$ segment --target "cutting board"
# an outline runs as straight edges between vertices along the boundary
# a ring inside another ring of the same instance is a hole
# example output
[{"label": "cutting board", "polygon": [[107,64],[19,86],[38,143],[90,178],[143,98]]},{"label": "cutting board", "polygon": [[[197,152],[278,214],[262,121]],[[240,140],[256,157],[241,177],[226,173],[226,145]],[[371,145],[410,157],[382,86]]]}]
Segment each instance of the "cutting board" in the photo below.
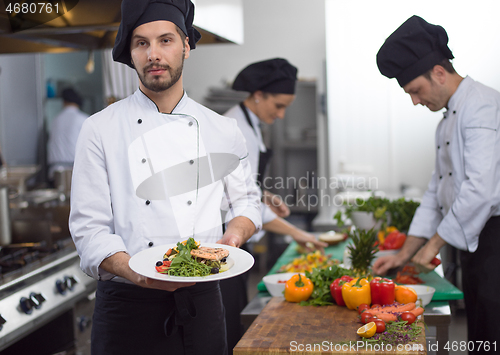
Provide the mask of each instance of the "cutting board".
[{"label": "cutting board", "polygon": [[[295,303],[286,302],[283,297],[273,297],[252,324],[233,350],[233,354],[242,355],[275,355],[287,353],[312,355],[319,354],[375,354],[379,355],[386,354],[426,354],[425,330],[422,322],[418,323],[422,328],[421,334],[413,350],[409,346],[405,349],[389,351],[374,348],[368,349],[361,347],[356,347],[357,342],[362,340],[356,333],[357,329],[362,325],[358,320],[356,311],[334,305],[318,307],[310,306],[301,306]],[[349,347],[349,340],[354,345]]]}]

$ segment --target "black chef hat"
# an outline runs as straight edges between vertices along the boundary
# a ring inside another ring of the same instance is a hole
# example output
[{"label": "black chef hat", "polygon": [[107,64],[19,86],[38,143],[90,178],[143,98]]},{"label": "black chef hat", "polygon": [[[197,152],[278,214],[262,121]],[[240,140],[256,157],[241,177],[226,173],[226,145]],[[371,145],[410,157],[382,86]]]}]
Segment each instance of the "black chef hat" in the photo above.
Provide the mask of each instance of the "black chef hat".
[{"label": "black chef hat", "polygon": [[189,44],[191,49],[195,49],[197,43],[201,37],[200,33],[192,26],[194,15],[194,4],[189,0],[123,0],[121,6],[122,20],[119,27],[112,53],[115,61],[123,63],[133,68],[131,61],[130,50],[130,41],[133,30],[139,26],[146,23],[161,20],[169,21],[178,26],[189,39]]},{"label": "black chef hat", "polygon": [[423,74],[445,59],[453,59],[454,57],[448,46],[448,37],[444,28],[440,26],[430,24],[420,17],[414,15],[407,20],[395,31],[388,37],[377,54],[377,64],[380,71],[383,75],[392,78],[396,78],[400,86],[402,87],[417,77]]},{"label": "black chef hat", "polygon": [[297,78],[297,68],[290,64],[287,60],[279,58],[276,58],[251,64],[242,70],[237,76],[233,83],[232,89],[239,91],[246,91],[252,93],[259,90],[264,92],[286,94],[294,94]]},{"label": "black chef hat", "polygon": [[67,88],[62,91],[61,95],[63,99],[65,102],[74,103],[81,107],[83,101],[81,97],[74,89],[70,88]]}]

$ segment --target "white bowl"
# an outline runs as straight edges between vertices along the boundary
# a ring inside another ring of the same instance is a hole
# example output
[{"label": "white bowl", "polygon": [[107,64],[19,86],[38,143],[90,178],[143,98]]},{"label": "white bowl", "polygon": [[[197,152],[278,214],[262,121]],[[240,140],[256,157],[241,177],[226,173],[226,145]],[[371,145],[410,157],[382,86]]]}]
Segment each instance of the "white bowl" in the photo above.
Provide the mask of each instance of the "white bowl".
[{"label": "white bowl", "polygon": [[412,288],[415,290],[418,296],[418,299],[421,299],[422,303],[422,307],[430,303],[434,294],[436,290],[432,287],[424,285],[404,285],[404,286]]},{"label": "white bowl", "polygon": [[330,245],[335,245],[346,239],[346,235],[343,233],[341,233],[333,231],[329,231],[319,235],[318,238],[319,240],[327,243]]},{"label": "white bowl", "polygon": [[[351,214],[351,219],[353,223],[358,229],[369,230],[373,228],[379,231],[382,225],[382,220],[377,221],[373,215],[373,212],[353,211]],[[386,213],[387,219],[387,224],[390,225],[390,217],[388,213]]]},{"label": "white bowl", "polygon": [[280,281],[288,281],[291,277],[298,273],[280,273],[264,276],[263,279],[264,283],[269,293],[274,297],[284,297],[283,293],[285,289],[285,282],[277,282]]}]

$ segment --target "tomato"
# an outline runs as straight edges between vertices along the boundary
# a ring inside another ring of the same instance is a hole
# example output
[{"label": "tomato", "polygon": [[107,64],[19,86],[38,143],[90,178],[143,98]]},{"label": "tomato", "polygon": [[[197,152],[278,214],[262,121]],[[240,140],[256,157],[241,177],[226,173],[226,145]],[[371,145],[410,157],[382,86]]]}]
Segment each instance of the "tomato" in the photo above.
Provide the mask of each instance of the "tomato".
[{"label": "tomato", "polygon": [[368,318],[364,321],[366,321],[366,323],[374,322],[378,320],[381,320],[376,316],[371,316],[373,317]]},{"label": "tomato", "polygon": [[384,244],[383,244],[385,249],[391,249],[389,250],[399,249],[402,247],[406,239],[406,235],[405,234],[398,231],[394,231],[390,233],[389,233],[385,239]]},{"label": "tomato", "polygon": [[411,324],[416,320],[416,316],[412,313],[407,311],[408,312],[403,312],[401,315],[401,320],[403,321],[407,321],[408,323],[406,324]]},{"label": "tomato", "polygon": [[166,274],[171,264],[171,261],[167,260],[164,260],[162,265],[156,266],[155,267],[157,271],[157,272]]},{"label": "tomato", "polygon": [[371,308],[370,307],[368,304],[360,304],[358,307],[358,313],[362,315],[363,311],[364,311]]},{"label": "tomato", "polygon": [[374,319],[373,322],[375,322],[377,329],[376,328],[376,333],[381,333],[385,331],[386,327],[386,326],[385,322],[379,319]]},{"label": "tomato", "polygon": [[370,313],[367,311],[366,311],[361,314],[361,322],[364,324],[368,324],[367,319],[373,318],[374,316]]},{"label": "tomato", "polygon": [[374,304],[370,307],[373,308],[379,308],[382,306],[379,304]]}]

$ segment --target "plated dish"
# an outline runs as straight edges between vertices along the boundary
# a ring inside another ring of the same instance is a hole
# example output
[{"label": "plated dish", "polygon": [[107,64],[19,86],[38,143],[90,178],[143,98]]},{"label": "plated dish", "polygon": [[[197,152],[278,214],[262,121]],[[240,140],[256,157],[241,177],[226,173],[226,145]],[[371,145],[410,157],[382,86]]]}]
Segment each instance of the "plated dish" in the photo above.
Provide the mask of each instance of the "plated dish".
[{"label": "plated dish", "polygon": [[129,264],[130,268],[137,273],[152,279],[167,281],[184,282],[206,282],[226,279],[234,277],[243,273],[250,269],[254,265],[254,260],[253,256],[244,250],[226,245],[211,243],[207,243],[201,242],[200,247],[217,248],[223,248],[229,252],[229,256],[226,257],[226,264],[223,271],[216,274],[212,274],[205,276],[174,276],[157,272],[155,265],[158,261],[163,259],[166,252],[170,249],[176,247],[176,244],[171,244],[154,247],[144,250],[136,254],[130,259]]}]

